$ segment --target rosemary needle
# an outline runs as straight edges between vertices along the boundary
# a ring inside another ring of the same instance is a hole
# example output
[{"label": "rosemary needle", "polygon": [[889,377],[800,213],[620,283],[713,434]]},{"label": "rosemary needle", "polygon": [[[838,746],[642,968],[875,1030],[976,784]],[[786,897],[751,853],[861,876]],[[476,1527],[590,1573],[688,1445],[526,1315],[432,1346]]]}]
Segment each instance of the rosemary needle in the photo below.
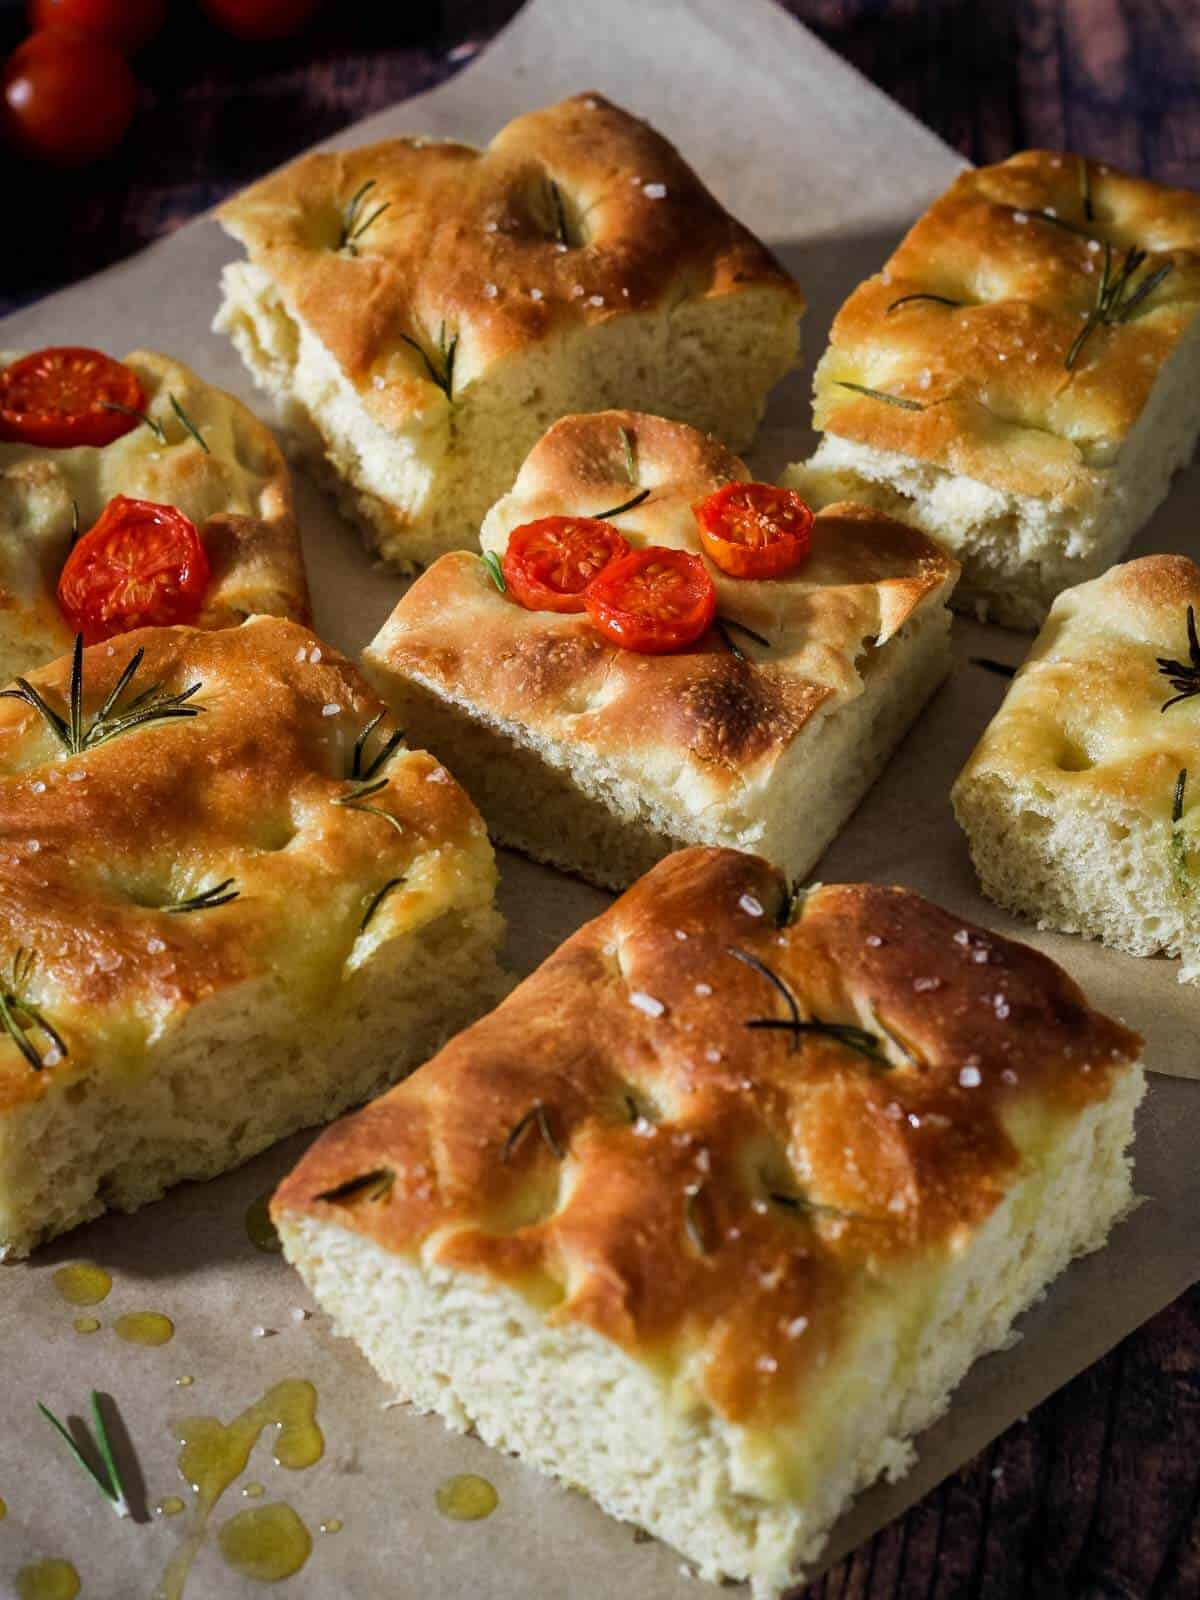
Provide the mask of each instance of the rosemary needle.
[{"label": "rosemary needle", "polygon": [[551,1128],[545,1107],[538,1101],[521,1117],[508,1134],[501,1153],[502,1163],[507,1164],[529,1127],[536,1126],[544,1144],[553,1156],[561,1162],[565,1157],[565,1152]]},{"label": "rosemary needle", "polygon": [[1176,693],[1162,704],[1160,710],[1164,712],[1175,704],[1200,694],[1200,641],[1198,637],[1194,607],[1188,605],[1186,615],[1186,622],[1189,656],[1187,662],[1171,658],[1157,658],[1157,670],[1165,676]]},{"label": "rosemary needle", "polygon": [[924,405],[908,398],[895,395],[847,380],[835,380],[838,386],[902,409],[917,412],[924,410]]},{"label": "rosemary needle", "polygon": [[118,1517],[127,1518],[131,1513],[99,1403],[99,1395],[94,1389],[89,1395],[97,1446],[104,1471],[102,1476],[83,1454],[68,1430],[41,1401],[36,1402],[37,1408],[58,1433],[80,1467],[113,1505]]},{"label": "rosemary needle", "polygon": [[503,594],[507,592],[507,583],[504,577],[501,562],[495,552],[490,550],[483,553],[481,557],[482,562],[492,582],[498,591]]},{"label": "rosemary needle", "polygon": [[165,445],[167,441],[165,432],[160,423],[145,412],[119,403],[111,402],[102,402],[102,409],[135,418],[150,429],[157,439],[159,443]]},{"label": "rosemary needle", "polygon": [[206,454],[211,454],[210,448],[197,427],[192,421],[174,394],[168,396],[176,416],[186,430]]},{"label": "rosemary needle", "polygon": [[388,880],[372,898],[369,903],[360,922],[359,929],[360,934],[365,931],[383,902],[390,893],[405,882],[403,875]]},{"label": "rosemary needle", "polygon": [[642,504],[650,496],[650,491],[647,487],[629,499],[614,507],[601,512],[592,514],[597,520],[610,520]]}]

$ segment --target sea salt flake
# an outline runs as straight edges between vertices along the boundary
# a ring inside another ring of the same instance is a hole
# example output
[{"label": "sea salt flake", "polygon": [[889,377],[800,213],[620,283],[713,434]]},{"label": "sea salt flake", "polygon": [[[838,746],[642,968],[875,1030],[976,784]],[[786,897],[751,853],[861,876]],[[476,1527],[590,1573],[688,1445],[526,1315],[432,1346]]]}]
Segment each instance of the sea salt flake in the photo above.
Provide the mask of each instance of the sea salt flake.
[{"label": "sea salt flake", "polygon": [[167,948],[165,942],[155,936],[151,936],[147,941],[146,948],[149,954],[158,954],[163,952]]},{"label": "sea salt flake", "polygon": [[40,840],[32,839],[27,842],[27,849],[29,854],[36,854],[41,850]]},{"label": "sea salt flake", "polygon": [[710,1047],[705,1052],[705,1059],[711,1063],[715,1063],[721,1061],[721,1052],[716,1047]]},{"label": "sea salt flake", "polygon": [[699,982],[694,987],[694,993],[699,996],[704,997],[710,996],[713,991],[711,985],[706,982]]},{"label": "sea salt flake", "polygon": [[482,292],[484,297],[488,299],[493,299],[497,297],[498,293],[498,288],[496,284],[492,282],[488,282],[484,284]]},{"label": "sea salt flake", "polygon": [[588,304],[595,307],[601,307],[605,304],[603,297],[598,294],[593,294],[588,299]]},{"label": "sea salt flake", "polygon": [[534,287],[529,290],[531,300],[540,301],[543,299],[543,292],[539,287]]},{"label": "sea salt flake", "polygon": [[1001,1073],[1001,1080],[1007,1085],[1015,1085],[1019,1081],[1017,1073],[1010,1068],[1004,1068]]},{"label": "sea salt flake", "polygon": [[687,940],[689,936],[686,930],[678,928],[674,930],[674,936],[678,941],[683,942]]},{"label": "sea salt flake", "polygon": [[667,194],[667,190],[665,185],[660,183],[651,183],[643,186],[643,193],[648,198],[657,200],[665,198]]},{"label": "sea salt flake", "polygon": [[322,658],[322,652],[320,646],[316,646],[310,651],[309,658],[310,662],[314,664],[318,663]]},{"label": "sea salt flake", "polygon": [[68,781],[75,783],[84,782],[88,774],[80,769],[74,769],[67,774]]},{"label": "sea salt flake", "polygon": [[999,1020],[1006,1020],[1010,1015],[1011,1009],[1008,1000],[1001,994],[997,994],[994,998],[993,1002],[995,1014]]},{"label": "sea salt flake", "polygon": [[756,1359],[756,1368],[760,1371],[767,1373],[772,1373],[778,1370],[778,1364],[777,1359],[769,1355],[762,1355]]},{"label": "sea salt flake", "polygon": [[300,1306],[296,1306],[291,1309],[290,1315],[293,1322],[301,1323],[309,1319],[312,1315],[311,1311],[306,1308]]},{"label": "sea salt flake", "polygon": [[582,297],[585,292],[583,285],[577,283],[572,287],[571,292],[572,297],[577,298]]},{"label": "sea salt flake", "polygon": [[869,946],[875,948],[881,947],[883,943],[882,937],[873,933],[867,935],[864,942]]},{"label": "sea salt flake", "polygon": [[788,1338],[794,1339],[800,1336],[806,1329],[808,1325],[808,1318],[801,1315],[784,1323],[784,1330]]},{"label": "sea salt flake", "polygon": [[630,995],[630,1003],[637,1009],[651,1018],[661,1017],[665,1012],[666,1008],[663,1002],[643,991],[633,991]]},{"label": "sea salt flake", "polygon": [[982,1075],[977,1067],[968,1065],[962,1068],[958,1076],[959,1085],[966,1088],[978,1087],[982,1082]]},{"label": "sea salt flake", "polygon": [[764,914],[764,909],[761,903],[753,896],[747,893],[740,897],[738,904],[741,909],[751,916],[760,917]]},{"label": "sea salt flake", "polygon": [[1013,218],[1014,222],[1020,225],[1024,225],[1028,222],[1029,218],[1027,213],[1023,211],[1018,210],[1013,212]]},{"label": "sea salt flake", "polygon": [[322,706],[322,716],[327,718],[338,715],[343,709],[341,705],[337,703],[328,703]]},{"label": "sea salt flake", "polygon": [[46,786],[44,782],[39,779],[32,784],[32,792],[40,794],[45,792]]},{"label": "sea salt flake", "polygon": [[259,1325],[252,1328],[252,1337],[259,1339],[274,1336],[278,1330]]},{"label": "sea salt flake", "polygon": [[935,976],[929,977],[918,977],[913,980],[913,990],[920,993],[934,991],[941,987],[943,980]]}]

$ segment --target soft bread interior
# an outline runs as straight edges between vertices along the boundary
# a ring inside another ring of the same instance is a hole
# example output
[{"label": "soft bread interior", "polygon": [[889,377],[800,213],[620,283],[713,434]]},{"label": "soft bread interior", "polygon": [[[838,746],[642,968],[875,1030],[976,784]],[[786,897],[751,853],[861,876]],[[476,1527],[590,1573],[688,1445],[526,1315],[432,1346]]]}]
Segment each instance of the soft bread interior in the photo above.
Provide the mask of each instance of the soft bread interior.
[{"label": "soft bread interior", "polygon": [[704,806],[689,788],[687,763],[680,764],[673,788],[654,784],[637,756],[545,736],[525,725],[489,714],[484,706],[451,695],[420,676],[400,677],[389,669],[384,655],[367,652],[363,668],[416,743],[438,755],[469,791],[496,841],[604,886],[623,889],[670,851],[692,844],[727,846],[761,854],[794,879],[805,877],[862,798],[950,666],[949,612],[938,602],[925,607],[880,649],[869,648],[859,662],[863,692],[829,715],[815,715],[765,777],[749,781],[720,808]]},{"label": "soft bread interior", "polygon": [[266,271],[250,262],[227,265],[223,277],[224,299],[214,326],[230,336],[258,385],[275,396],[296,451],[315,468],[382,558],[400,570],[416,570],[451,548],[478,548],[478,528],[489,506],[509,488],[526,454],[549,425],[564,415],[621,406],[687,421],[740,450],[751,442],[771,387],[795,364],[798,344],[795,301],[785,290],[763,287],[706,299],[692,298],[654,312],[624,313],[589,328],[577,328],[496,362],[449,404],[442,400],[413,418],[405,431],[388,431],[373,420],[326,347],[292,315]]},{"label": "soft bread interior", "polygon": [[951,792],[955,814],[968,837],[972,858],[984,892],[998,904],[1038,922],[1038,926],[1091,937],[1140,957],[1164,953],[1182,957],[1180,981],[1200,980],[1200,930],[1194,899],[1200,891],[1189,866],[1183,837],[1170,822],[1103,795],[1080,793],[1074,800],[1033,781],[1022,784],[993,771],[967,771]]},{"label": "soft bread interior", "polygon": [[1013,1321],[1075,1256],[1098,1248],[1132,1199],[1126,1149],[1145,1080],[1138,1065],[1116,1078],[1110,1096],[1073,1118],[1046,1118],[1035,1104],[1015,1112],[1010,1129],[1025,1158],[1024,1173],[978,1231],[864,1286],[845,1319],[847,1341],[803,1396],[803,1422],[783,1425],[767,1439],[731,1425],[698,1401],[682,1409],[652,1370],[582,1325],[548,1320],[517,1292],[476,1276],[393,1253],[332,1223],[289,1212],[277,1218],[286,1253],[343,1334],[357,1340],[386,1383],[404,1398],[586,1492],[614,1516],[637,1523],[679,1549],[708,1578],[750,1579],[757,1600],[776,1595],[800,1567],[817,1559],[830,1527],[855,1493],[882,1475],[901,1476],[913,1459],[909,1438],[938,1416],[973,1359],[1008,1342]]},{"label": "soft bread interior", "polygon": [[1148,403],[1112,464],[1090,467],[1082,499],[1066,502],[1008,492],[925,461],[827,433],[809,462],[789,468],[782,479],[819,506],[846,499],[857,500],[918,527],[936,539],[964,565],[953,603],[956,609],[1029,632],[1039,627],[1052,600],[1065,588],[1100,574],[1118,559],[1167,493],[1171,475],[1190,461],[1200,430],[1200,325],[1199,316],[1163,368]]},{"label": "soft bread interior", "polygon": [[460,904],[425,925],[380,943],[364,935],[359,964],[350,963],[337,990],[314,997],[282,971],[218,993],[190,1007],[179,1026],[162,1031],[147,1050],[122,1063],[105,1056],[0,1119],[0,1258],[24,1256],[37,1244],[108,1210],[134,1211],[182,1180],[214,1177],[302,1127],[327,1121],[398,1080],[499,999],[504,988],[496,958],[503,923],[491,904],[492,876],[480,872],[477,883],[464,889]]}]

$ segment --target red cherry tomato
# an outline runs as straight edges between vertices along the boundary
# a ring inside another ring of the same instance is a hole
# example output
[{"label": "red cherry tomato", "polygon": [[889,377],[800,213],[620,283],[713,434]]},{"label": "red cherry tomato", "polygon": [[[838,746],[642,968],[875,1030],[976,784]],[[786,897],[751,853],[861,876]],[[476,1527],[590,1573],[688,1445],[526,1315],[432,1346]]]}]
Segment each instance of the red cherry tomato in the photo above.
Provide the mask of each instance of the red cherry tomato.
[{"label": "red cherry tomato", "polygon": [[55,27],[67,27],[104,40],[128,56],[142,48],[161,28],[166,12],[166,0],[29,0],[28,12],[31,29],[39,30]]},{"label": "red cherry tomato", "polygon": [[636,550],[606,567],[584,592],[585,607],[594,626],[609,642],[640,653],[659,654],[677,650],[697,640],[710,626],[716,613],[716,590],[701,558],[680,549],[652,546]]},{"label": "red cherry tomato", "polygon": [[110,500],[99,520],[74,546],[59,578],[58,599],[65,619],[74,632],[82,633],[86,644],[93,644],[142,626],[165,626],[193,622],[201,609],[210,574],[208,560],[194,524],[175,507],[118,495]]},{"label": "red cherry tomato", "polygon": [[286,37],[300,30],[315,12],[319,0],[201,0],[205,10],[224,29],[242,39],[253,41],[267,41]]},{"label": "red cherry tomato", "polygon": [[0,128],[9,142],[22,154],[62,166],[82,165],[107,155],[122,139],[136,110],[137,86],[127,61],[110,43],[65,29],[50,29],[31,35],[9,58],[0,77]]},{"label": "red cherry tomato", "polygon": [[0,439],[54,448],[67,448],[80,445],[104,446],[138,426],[139,418],[126,413],[142,411],[146,400],[137,377],[130,368],[98,351],[82,347],[50,347],[23,357],[0,372]]},{"label": "red cherry tomato", "polygon": [[509,594],[525,608],[533,611],[583,612],[585,588],[609,563],[629,553],[629,544],[610,522],[588,517],[550,516],[522,525],[512,532],[501,564]]},{"label": "red cherry tomato", "polygon": [[777,577],[795,568],[810,552],[813,512],[796,492],[762,483],[733,482],[723,486],[694,507],[703,550],[723,573],[738,578],[767,579]]}]

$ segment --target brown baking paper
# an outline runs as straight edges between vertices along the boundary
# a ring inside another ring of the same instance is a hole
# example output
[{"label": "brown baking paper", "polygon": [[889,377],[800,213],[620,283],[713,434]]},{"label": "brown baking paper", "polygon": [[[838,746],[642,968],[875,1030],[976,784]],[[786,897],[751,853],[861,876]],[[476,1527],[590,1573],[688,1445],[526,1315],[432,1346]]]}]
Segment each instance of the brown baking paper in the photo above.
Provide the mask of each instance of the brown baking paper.
[{"label": "brown baking paper", "polygon": [[[243,1232],[244,1209],[288,1169],[308,1139],[303,1135],[214,1183],[184,1187],[134,1217],[107,1217],[0,1274],[0,1498],[0,1587],[31,1559],[63,1556],[80,1570],[83,1600],[149,1600],[184,1531],[185,1516],[118,1521],[33,1408],[40,1397],[60,1415],[85,1412],[90,1387],[112,1393],[134,1446],[144,1487],[134,1510],[187,1491],[177,1475],[170,1419],[207,1412],[228,1421],[282,1377],[308,1377],[317,1387],[327,1452],[311,1470],[289,1473],[272,1463],[269,1434],[219,1506],[185,1592],[188,1600],[234,1600],[263,1591],[224,1566],[214,1532],[235,1511],[281,1498],[294,1506],[314,1535],[309,1562],[277,1591],[289,1600],[518,1600],[607,1600],[616,1592],[663,1600],[697,1595],[677,1557],[508,1458],[401,1408],[384,1409],[387,1395],[352,1345],[331,1335],[304,1289],[280,1258],[256,1251]],[[809,365],[776,394],[754,466],[766,477],[810,450],[808,387],[834,308],[961,165],[957,157],[765,0],[534,0],[490,50],[447,85],[355,128],[334,144],[408,130],[483,142],[514,113],[592,87],[652,120],[678,142],[725,202],[776,248],[811,297],[804,332]],[[835,1532],[830,1559],[864,1538],[1199,1276],[1200,1092],[1193,1029],[1200,999],[1167,961],[1140,961],[1015,923],[979,897],[946,797],[950,783],[1003,693],[1003,682],[967,663],[974,653],[1018,663],[1027,640],[958,621],[959,666],[817,872],[822,879],[874,878],[910,884],[963,914],[1043,947],[1080,979],[1092,1000],[1144,1031],[1154,1078],[1139,1121],[1136,1174],[1145,1203],[1116,1232],[1106,1250],[1073,1266],[1023,1322],[1018,1344],[976,1365],[943,1421],[919,1440],[919,1465],[901,1484],[870,1491]],[[235,250],[212,221],[197,221],[142,255],[0,324],[0,349],[91,342],[119,354],[138,346],[162,347],[263,410],[227,343],[210,332],[220,266]],[[401,585],[374,568],[322,497],[302,483],[300,510],[321,633],[347,651],[360,649],[389,612]],[[607,898],[565,877],[506,856],[502,889],[512,968],[525,974]],[[101,1262],[115,1277],[111,1297],[92,1310],[102,1329],[82,1336],[51,1282],[55,1267],[78,1258]],[[437,1514],[433,1492],[447,1475],[482,1472],[499,1490],[499,1509],[480,1523],[451,1523]],[[1180,549],[1196,519],[1200,473],[1183,476],[1138,549]],[[121,1343],[111,1326],[122,1311],[165,1311],[177,1325],[173,1342],[151,1350]],[[265,1485],[262,1501],[242,1498],[248,1480]]]}]

